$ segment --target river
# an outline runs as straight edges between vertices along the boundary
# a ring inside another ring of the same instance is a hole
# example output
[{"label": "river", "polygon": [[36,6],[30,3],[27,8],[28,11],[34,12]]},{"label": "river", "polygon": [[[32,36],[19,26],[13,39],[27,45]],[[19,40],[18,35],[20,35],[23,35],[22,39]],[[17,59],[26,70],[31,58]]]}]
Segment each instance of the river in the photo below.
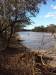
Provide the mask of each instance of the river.
[{"label": "river", "polygon": [[45,33],[41,32],[31,32],[27,31],[29,32],[17,32],[18,35],[19,33],[21,40],[23,40],[21,43],[27,47],[31,49],[48,49],[55,46],[56,44],[56,39],[54,37],[51,33],[47,33],[43,32]]}]

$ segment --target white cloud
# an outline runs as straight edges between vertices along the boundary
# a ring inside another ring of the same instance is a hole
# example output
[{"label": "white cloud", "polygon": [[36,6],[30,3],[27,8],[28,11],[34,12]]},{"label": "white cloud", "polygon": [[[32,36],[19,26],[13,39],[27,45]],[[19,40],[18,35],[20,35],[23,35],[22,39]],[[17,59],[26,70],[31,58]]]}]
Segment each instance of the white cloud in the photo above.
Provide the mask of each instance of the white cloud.
[{"label": "white cloud", "polygon": [[[48,13],[43,17],[48,18],[52,17],[50,18],[56,18],[56,12],[50,12]],[[56,10],[56,5],[51,5],[51,7],[50,5],[51,9]]]},{"label": "white cloud", "polygon": [[55,10],[56,10],[56,5],[51,5],[51,8]]},{"label": "white cloud", "polygon": [[45,18],[50,18],[48,17],[56,18],[56,14],[50,13],[49,13],[45,15]]}]

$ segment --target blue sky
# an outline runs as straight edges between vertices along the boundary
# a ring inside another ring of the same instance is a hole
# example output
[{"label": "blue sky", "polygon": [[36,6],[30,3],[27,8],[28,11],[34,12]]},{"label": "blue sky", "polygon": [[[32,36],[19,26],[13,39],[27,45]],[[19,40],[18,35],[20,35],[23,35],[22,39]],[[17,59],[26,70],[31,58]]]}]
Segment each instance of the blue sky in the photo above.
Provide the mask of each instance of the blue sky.
[{"label": "blue sky", "polygon": [[49,0],[48,1],[46,5],[41,5],[39,13],[35,16],[37,17],[31,17],[31,20],[34,22],[32,24],[27,26],[28,27],[24,27],[27,29],[31,29],[37,26],[41,26],[42,25],[46,26],[50,24],[56,24],[56,0],[55,1]]}]

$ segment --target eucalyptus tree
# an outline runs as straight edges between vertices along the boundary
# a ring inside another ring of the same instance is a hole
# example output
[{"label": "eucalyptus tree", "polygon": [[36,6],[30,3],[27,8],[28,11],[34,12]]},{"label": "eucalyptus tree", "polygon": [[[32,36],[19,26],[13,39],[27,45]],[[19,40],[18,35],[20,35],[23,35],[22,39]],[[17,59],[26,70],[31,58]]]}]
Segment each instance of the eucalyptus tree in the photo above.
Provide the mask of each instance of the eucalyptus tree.
[{"label": "eucalyptus tree", "polygon": [[[0,0],[0,38],[1,36],[8,41],[8,39],[9,41],[13,33],[13,31],[16,25],[18,25],[21,26],[19,25],[24,26],[31,23],[30,16],[35,16],[35,14],[39,12],[39,7],[40,9],[41,4],[46,4],[46,1],[48,0]],[[7,32],[10,34],[9,36],[7,33]],[[7,35],[8,35],[8,36],[7,37]]]}]

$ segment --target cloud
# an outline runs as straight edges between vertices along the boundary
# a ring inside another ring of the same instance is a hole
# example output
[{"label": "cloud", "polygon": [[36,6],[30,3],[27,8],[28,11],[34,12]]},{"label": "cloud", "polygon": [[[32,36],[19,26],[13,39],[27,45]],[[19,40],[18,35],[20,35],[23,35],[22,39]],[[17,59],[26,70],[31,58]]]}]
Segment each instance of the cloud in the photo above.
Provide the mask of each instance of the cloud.
[{"label": "cloud", "polygon": [[[56,12],[49,12],[43,17],[48,18],[52,17],[50,18],[56,18]],[[56,5],[51,5],[51,7],[50,5],[51,9],[56,10]]]},{"label": "cloud", "polygon": [[50,13],[49,13],[45,15],[45,18],[51,18],[49,17],[53,18],[56,18],[56,14]]},{"label": "cloud", "polygon": [[56,10],[56,5],[51,5],[51,8],[55,10]]}]

